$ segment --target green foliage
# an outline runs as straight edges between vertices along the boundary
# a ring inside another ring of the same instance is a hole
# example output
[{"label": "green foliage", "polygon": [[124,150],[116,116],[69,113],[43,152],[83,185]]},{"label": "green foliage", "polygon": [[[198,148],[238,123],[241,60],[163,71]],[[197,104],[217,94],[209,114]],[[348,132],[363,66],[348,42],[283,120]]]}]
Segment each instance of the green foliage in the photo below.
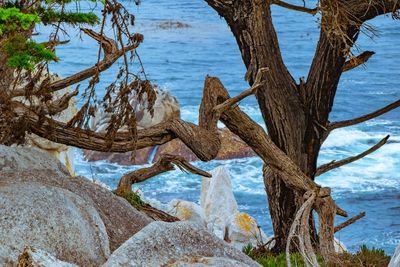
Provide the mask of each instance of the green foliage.
[{"label": "green foliage", "polygon": [[134,192],[126,192],[128,193],[117,194],[121,197],[125,198],[133,207],[138,208],[143,207],[146,203],[140,198],[139,194],[138,194]]},{"label": "green foliage", "polygon": [[34,66],[38,63],[44,61],[48,62],[52,60],[56,61],[58,60],[54,52],[44,47],[44,45],[38,43],[32,40],[28,40],[24,37],[20,35],[16,35],[8,40],[5,44],[4,49],[8,56],[8,66],[12,68],[20,69],[33,70]]},{"label": "green foliage", "polygon": [[93,12],[65,12],[53,10],[59,5],[63,5],[72,2],[76,2],[76,0],[45,0],[40,2],[44,5],[22,11],[16,6],[19,2],[8,2],[7,8],[0,8],[0,36],[3,38],[0,49],[4,50],[8,57],[7,62],[9,67],[17,69],[33,70],[36,64],[51,61],[57,61],[58,59],[53,51],[29,38],[30,35],[29,30],[34,27],[36,23],[40,23],[47,24],[60,22],[75,25],[87,24],[92,25],[99,23],[99,19]]},{"label": "green foliage", "polygon": [[54,11],[49,9],[47,10],[43,10],[40,15],[42,22],[45,24],[60,22],[71,24],[85,24],[94,25],[98,23],[99,23],[99,18],[94,13],[90,12],[86,13],[80,12],[62,12]]},{"label": "green foliage", "polygon": [[21,12],[18,8],[13,7],[11,8],[0,8],[0,36],[6,33],[16,31],[20,29],[27,30],[31,27],[36,23],[40,22],[40,17],[36,14],[26,14]]}]

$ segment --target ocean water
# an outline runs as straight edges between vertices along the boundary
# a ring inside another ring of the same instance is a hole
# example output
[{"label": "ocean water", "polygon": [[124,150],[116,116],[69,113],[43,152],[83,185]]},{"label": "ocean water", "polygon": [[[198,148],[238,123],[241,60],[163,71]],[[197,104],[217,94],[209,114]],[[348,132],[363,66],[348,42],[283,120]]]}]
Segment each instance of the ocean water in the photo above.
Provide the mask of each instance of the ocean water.
[{"label": "ocean water", "polygon": [[[144,34],[145,40],[138,50],[149,78],[163,88],[171,91],[180,101],[182,117],[187,121],[197,122],[200,103],[205,75],[218,76],[232,95],[236,95],[248,87],[244,79],[245,70],[238,48],[226,23],[203,1],[178,0],[174,1],[161,0],[155,1],[143,1],[139,7],[128,1],[124,2],[136,16],[136,31]],[[375,144],[388,133],[392,136],[383,148],[359,161],[329,172],[317,178],[318,183],[332,188],[334,198],[352,217],[362,211],[367,213],[365,218],[337,233],[337,237],[353,252],[362,244],[382,248],[391,255],[400,240],[400,108],[371,121],[353,127],[333,131],[322,148],[319,160],[320,164],[357,154]],[[377,34],[372,38],[364,34],[358,40],[358,50],[371,50],[377,52],[366,65],[343,74],[331,116],[330,121],[348,119],[368,113],[400,98],[400,67],[398,63],[400,40],[400,24],[389,17],[380,17],[370,22]],[[279,38],[284,60],[295,79],[307,75],[319,34],[317,17],[273,7],[273,18]],[[262,177],[261,162],[257,157],[251,158],[207,162],[196,162],[195,165],[205,170],[211,170],[218,166],[225,166],[231,172],[233,188],[240,210],[247,212],[255,218],[267,234],[273,234]],[[173,171],[134,186],[147,196],[165,203],[177,198],[198,202],[201,184],[201,177],[177,171]],[[97,54],[96,43],[75,31],[70,33],[71,42],[57,50],[61,63],[51,65],[53,70],[64,77],[95,63]],[[126,167],[104,162],[89,163],[83,160],[81,152],[77,150],[75,162],[78,174],[99,180],[113,188],[123,174],[143,166]],[[263,125],[261,115],[254,99],[250,98],[242,101],[241,106],[254,120]],[[156,26],[158,22],[179,21],[189,24],[189,28],[175,29],[162,29]],[[116,66],[101,75],[100,88],[109,84],[115,76]],[[337,217],[337,223],[343,222],[343,218]]]}]

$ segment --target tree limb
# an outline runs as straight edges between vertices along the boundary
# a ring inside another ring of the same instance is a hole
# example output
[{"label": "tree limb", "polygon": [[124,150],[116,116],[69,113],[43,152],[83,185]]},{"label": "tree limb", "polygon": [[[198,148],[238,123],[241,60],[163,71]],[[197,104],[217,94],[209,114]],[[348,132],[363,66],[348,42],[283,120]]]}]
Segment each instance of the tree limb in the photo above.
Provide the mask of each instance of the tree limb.
[{"label": "tree limb", "polygon": [[[104,51],[104,58],[93,66],[74,74],[70,76],[54,82],[46,86],[46,92],[52,93],[65,88],[72,85],[83,81],[95,75],[96,73],[105,71],[115,63],[121,56],[130,51],[135,49],[140,45],[139,41],[122,49],[118,49],[116,42],[110,38],[104,36],[97,33],[92,30],[86,29],[82,29],[84,32],[101,44]],[[12,97],[24,96],[26,92],[26,88],[21,88],[23,89],[18,89],[11,92]],[[31,93],[35,95],[35,92]]]},{"label": "tree limb", "polygon": [[119,194],[123,194],[131,191],[132,184],[142,182],[148,179],[157,175],[174,169],[175,164],[179,169],[188,171],[195,174],[205,177],[212,177],[209,173],[197,168],[186,161],[183,157],[174,155],[167,154],[163,154],[157,162],[150,167],[144,168],[131,172],[127,174],[123,175],[119,182],[116,192]]},{"label": "tree limb", "polygon": [[334,226],[334,231],[335,233],[350,225],[360,219],[364,217],[366,214],[367,213],[363,212],[359,214],[342,223],[335,227]]},{"label": "tree limb", "polygon": [[398,100],[378,110],[360,117],[353,119],[342,121],[330,123],[327,128],[328,128],[328,132],[339,128],[346,127],[358,124],[369,120],[375,118],[388,112],[400,106],[400,100]]},{"label": "tree limb", "polygon": [[263,86],[264,82],[262,80],[263,75],[265,75],[267,71],[268,73],[268,68],[260,68],[258,72],[254,83],[252,87],[248,89],[247,89],[238,95],[234,97],[230,98],[224,102],[214,107],[214,113],[215,111],[218,115],[218,119],[222,113],[222,112],[236,104],[248,96],[255,94],[257,90],[258,89],[262,86]]},{"label": "tree limb", "polygon": [[346,61],[343,67],[343,72],[348,71],[361,65],[366,63],[369,59],[371,56],[375,54],[375,52],[371,51],[364,51],[359,55],[350,59],[351,60]]},{"label": "tree limb", "polygon": [[386,144],[387,140],[389,139],[390,135],[388,135],[375,145],[369,149],[355,156],[347,158],[342,160],[336,161],[334,160],[326,164],[320,166],[316,171],[315,177],[316,176],[318,176],[333,169],[340,167],[358,160],[372,153],[377,150],[385,144]]},{"label": "tree limb", "polygon": [[297,11],[308,13],[312,15],[316,15],[318,11],[318,8],[314,8],[312,9],[305,7],[299,6],[284,2],[284,1],[277,0],[273,0],[272,3],[273,4],[275,4],[281,7]]}]

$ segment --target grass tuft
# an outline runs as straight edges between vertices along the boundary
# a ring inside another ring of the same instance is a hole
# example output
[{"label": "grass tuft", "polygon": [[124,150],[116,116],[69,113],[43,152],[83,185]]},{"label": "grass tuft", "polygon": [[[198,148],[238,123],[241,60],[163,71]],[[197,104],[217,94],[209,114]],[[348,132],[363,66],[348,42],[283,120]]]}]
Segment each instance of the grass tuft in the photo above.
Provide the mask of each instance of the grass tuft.
[{"label": "grass tuft", "polygon": [[[349,253],[337,254],[337,262],[333,263],[324,263],[322,257],[318,256],[318,261],[322,267],[386,267],[389,263],[390,257],[385,254],[384,250],[375,248],[369,249],[366,245],[361,245],[360,250],[353,254]],[[286,256],[284,252],[278,255],[274,255],[272,252],[266,251],[261,255],[257,253],[257,249],[250,244],[243,247],[242,251],[247,255],[260,264],[265,267],[286,267]],[[305,265],[303,259],[299,253],[292,253],[291,256],[291,262],[293,266],[300,267],[304,267]]]}]

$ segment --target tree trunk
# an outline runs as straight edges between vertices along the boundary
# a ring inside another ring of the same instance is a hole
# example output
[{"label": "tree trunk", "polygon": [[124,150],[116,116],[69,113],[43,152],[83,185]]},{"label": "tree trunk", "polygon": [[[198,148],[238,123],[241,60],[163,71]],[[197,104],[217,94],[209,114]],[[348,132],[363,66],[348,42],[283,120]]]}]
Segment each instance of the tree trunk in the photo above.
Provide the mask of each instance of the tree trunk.
[{"label": "tree trunk", "polygon": [[[269,2],[260,0],[246,1],[235,1],[231,4],[220,4],[224,1],[212,1],[208,2],[227,22],[236,39],[241,52],[242,58],[247,68],[246,78],[252,86],[258,69],[266,66],[269,70],[269,74],[263,87],[257,90],[256,97],[270,137],[275,144],[292,159],[310,179],[314,179],[318,155],[323,141],[326,136],[325,131],[337,86],[345,59],[339,52],[344,48],[340,45],[331,45],[323,32],[321,37],[309,76],[310,82],[302,81],[298,85],[286,68],[281,55],[277,36],[272,21]],[[282,177],[265,164],[264,169],[264,182],[268,198],[269,208],[276,240],[275,251],[279,252],[284,251],[289,231],[296,213],[303,202],[302,197],[283,182]],[[312,218],[310,218],[310,228],[312,240],[317,241],[315,226]]]}]

